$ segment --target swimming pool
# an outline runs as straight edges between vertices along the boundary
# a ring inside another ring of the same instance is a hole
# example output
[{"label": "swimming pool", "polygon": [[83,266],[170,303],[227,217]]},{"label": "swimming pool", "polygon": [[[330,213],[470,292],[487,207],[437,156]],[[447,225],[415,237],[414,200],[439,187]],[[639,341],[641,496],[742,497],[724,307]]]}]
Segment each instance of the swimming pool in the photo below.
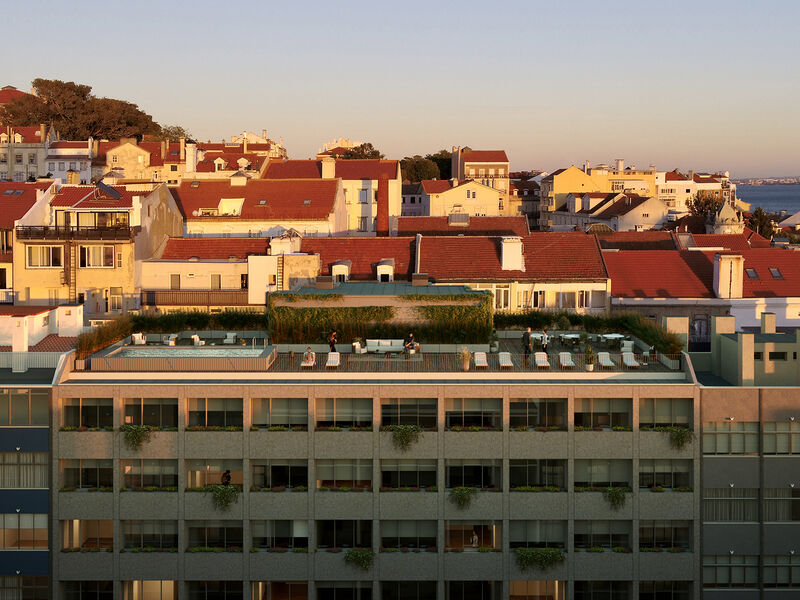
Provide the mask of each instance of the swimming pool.
[{"label": "swimming pool", "polygon": [[161,347],[123,347],[108,355],[109,358],[246,358],[267,357],[272,350],[272,346],[266,347],[247,348],[239,347],[204,347],[184,346],[172,347],[165,346]]}]

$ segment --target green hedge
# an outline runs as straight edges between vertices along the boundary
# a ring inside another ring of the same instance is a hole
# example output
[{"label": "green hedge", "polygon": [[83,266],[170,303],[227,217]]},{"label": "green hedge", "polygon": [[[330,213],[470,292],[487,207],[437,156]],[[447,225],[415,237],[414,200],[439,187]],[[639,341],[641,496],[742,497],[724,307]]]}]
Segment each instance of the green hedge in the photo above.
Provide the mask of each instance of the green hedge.
[{"label": "green hedge", "polygon": [[286,306],[268,306],[268,314],[270,326],[270,333],[273,343],[324,343],[328,334],[333,330],[338,331],[340,343],[349,343],[352,338],[371,336],[373,330],[380,327],[393,316],[394,312],[391,307],[370,306],[366,307],[297,308]]},{"label": "green hedge", "polygon": [[637,313],[619,313],[608,316],[583,315],[561,311],[532,311],[494,313],[494,325],[496,329],[508,329],[530,327],[535,330],[546,328],[559,328],[568,322],[571,327],[579,328],[590,333],[625,332],[632,334],[664,354],[675,354],[681,352],[682,345],[678,336],[652,321]]}]

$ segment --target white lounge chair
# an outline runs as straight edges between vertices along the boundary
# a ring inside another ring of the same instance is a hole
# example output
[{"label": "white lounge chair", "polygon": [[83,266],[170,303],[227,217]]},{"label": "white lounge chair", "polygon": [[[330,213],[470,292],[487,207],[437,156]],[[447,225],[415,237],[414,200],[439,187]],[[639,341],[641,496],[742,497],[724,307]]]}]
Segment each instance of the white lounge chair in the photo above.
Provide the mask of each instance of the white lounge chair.
[{"label": "white lounge chair", "polygon": [[534,363],[537,369],[550,369],[550,365],[547,354],[544,352],[536,352],[534,355]]},{"label": "white lounge chair", "polygon": [[341,356],[339,352],[329,352],[327,355],[326,368],[338,368],[340,364],[340,356]]},{"label": "white lounge chair", "polygon": [[635,342],[626,340],[621,342],[621,352],[625,353],[628,352],[633,352],[634,343]]},{"label": "white lounge chair", "polygon": [[227,335],[223,341],[223,344],[229,345],[237,343],[236,342],[237,334],[234,332],[230,332],[225,334]]},{"label": "white lounge chair", "polygon": [[145,345],[146,341],[145,337],[143,333],[133,333],[132,335],[131,333],[131,338],[133,345]]},{"label": "white lounge chair", "polygon": [[201,340],[197,334],[191,336],[192,341],[194,346],[204,346],[205,344],[205,340]]},{"label": "white lounge chair", "polygon": [[314,352],[311,352],[310,356],[306,357],[304,354],[301,364],[301,368],[313,368],[315,365],[315,360],[316,356]]},{"label": "white lounge chair", "polygon": [[559,362],[562,369],[574,369],[576,365],[572,359],[570,352],[559,352]]},{"label": "white lounge chair", "polygon": [[636,369],[640,367],[640,363],[636,361],[634,353],[630,352],[622,352],[622,361],[626,368],[631,369]]},{"label": "white lounge chair", "polygon": [[474,362],[476,368],[488,368],[487,356],[485,352],[474,352]]},{"label": "white lounge chair", "polygon": [[613,369],[615,366],[610,356],[610,352],[598,352],[598,364],[601,369]]},{"label": "white lounge chair", "polygon": [[367,349],[366,346],[362,346],[360,342],[353,342],[352,346],[353,348],[353,354],[363,354],[367,353]]},{"label": "white lounge chair", "polygon": [[513,364],[511,358],[511,352],[499,352],[498,356],[500,368],[512,368]]}]

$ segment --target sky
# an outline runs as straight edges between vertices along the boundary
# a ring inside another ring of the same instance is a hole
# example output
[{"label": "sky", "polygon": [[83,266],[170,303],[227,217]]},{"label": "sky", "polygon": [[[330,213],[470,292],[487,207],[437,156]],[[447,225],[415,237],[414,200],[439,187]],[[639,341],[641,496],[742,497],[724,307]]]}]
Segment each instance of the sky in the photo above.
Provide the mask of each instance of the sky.
[{"label": "sky", "polygon": [[178,1],[150,0],[53,2],[49,0],[5,0],[3,42],[7,50],[0,83],[26,90],[37,76],[92,85],[94,94],[132,101],[162,124],[182,124],[199,140],[218,140],[248,130],[282,139],[291,158],[309,158],[331,139],[344,137],[371,142],[391,159],[458,146],[507,150],[513,169],[545,169],[624,158],[627,164],[712,171],[728,170],[733,177],[800,175],[800,4],[797,0],[545,1],[318,1]]}]

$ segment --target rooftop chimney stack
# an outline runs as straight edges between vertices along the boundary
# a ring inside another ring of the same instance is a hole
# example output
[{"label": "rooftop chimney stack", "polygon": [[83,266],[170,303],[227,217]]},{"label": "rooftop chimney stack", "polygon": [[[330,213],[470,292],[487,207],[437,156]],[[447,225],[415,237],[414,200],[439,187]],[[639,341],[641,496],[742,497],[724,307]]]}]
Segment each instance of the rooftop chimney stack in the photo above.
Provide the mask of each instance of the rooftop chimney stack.
[{"label": "rooftop chimney stack", "polygon": [[248,151],[248,139],[246,135],[245,136],[243,139],[243,153],[245,153],[245,155]]},{"label": "rooftop chimney stack", "polygon": [[376,231],[378,236],[389,236],[389,200],[388,179],[382,178],[378,180],[377,201],[377,216]]},{"label": "rooftop chimney stack", "polygon": [[615,159],[615,167],[616,171],[623,171],[624,169],[624,159]]},{"label": "rooftop chimney stack", "polygon": [[501,238],[501,266],[502,270],[507,271],[512,270],[521,271],[525,270],[523,254],[523,249],[522,238],[518,236],[505,236]]},{"label": "rooftop chimney stack", "polygon": [[185,161],[186,157],[186,138],[184,137],[179,138],[180,156],[179,154],[180,158],[181,161]]},{"label": "rooftop chimney stack", "polygon": [[588,174],[590,167],[590,162],[589,160],[585,160],[584,163],[584,169],[583,167],[584,172]]},{"label": "rooftop chimney stack", "polygon": [[321,179],[331,179],[335,178],[335,159],[328,155],[321,159]]},{"label": "rooftop chimney stack", "polygon": [[717,298],[733,299],[742,297],[743,287],[744,265],[744,260],[741,254],[731,253],[716,253],[714,257],[713,286],[714,293]]}]

